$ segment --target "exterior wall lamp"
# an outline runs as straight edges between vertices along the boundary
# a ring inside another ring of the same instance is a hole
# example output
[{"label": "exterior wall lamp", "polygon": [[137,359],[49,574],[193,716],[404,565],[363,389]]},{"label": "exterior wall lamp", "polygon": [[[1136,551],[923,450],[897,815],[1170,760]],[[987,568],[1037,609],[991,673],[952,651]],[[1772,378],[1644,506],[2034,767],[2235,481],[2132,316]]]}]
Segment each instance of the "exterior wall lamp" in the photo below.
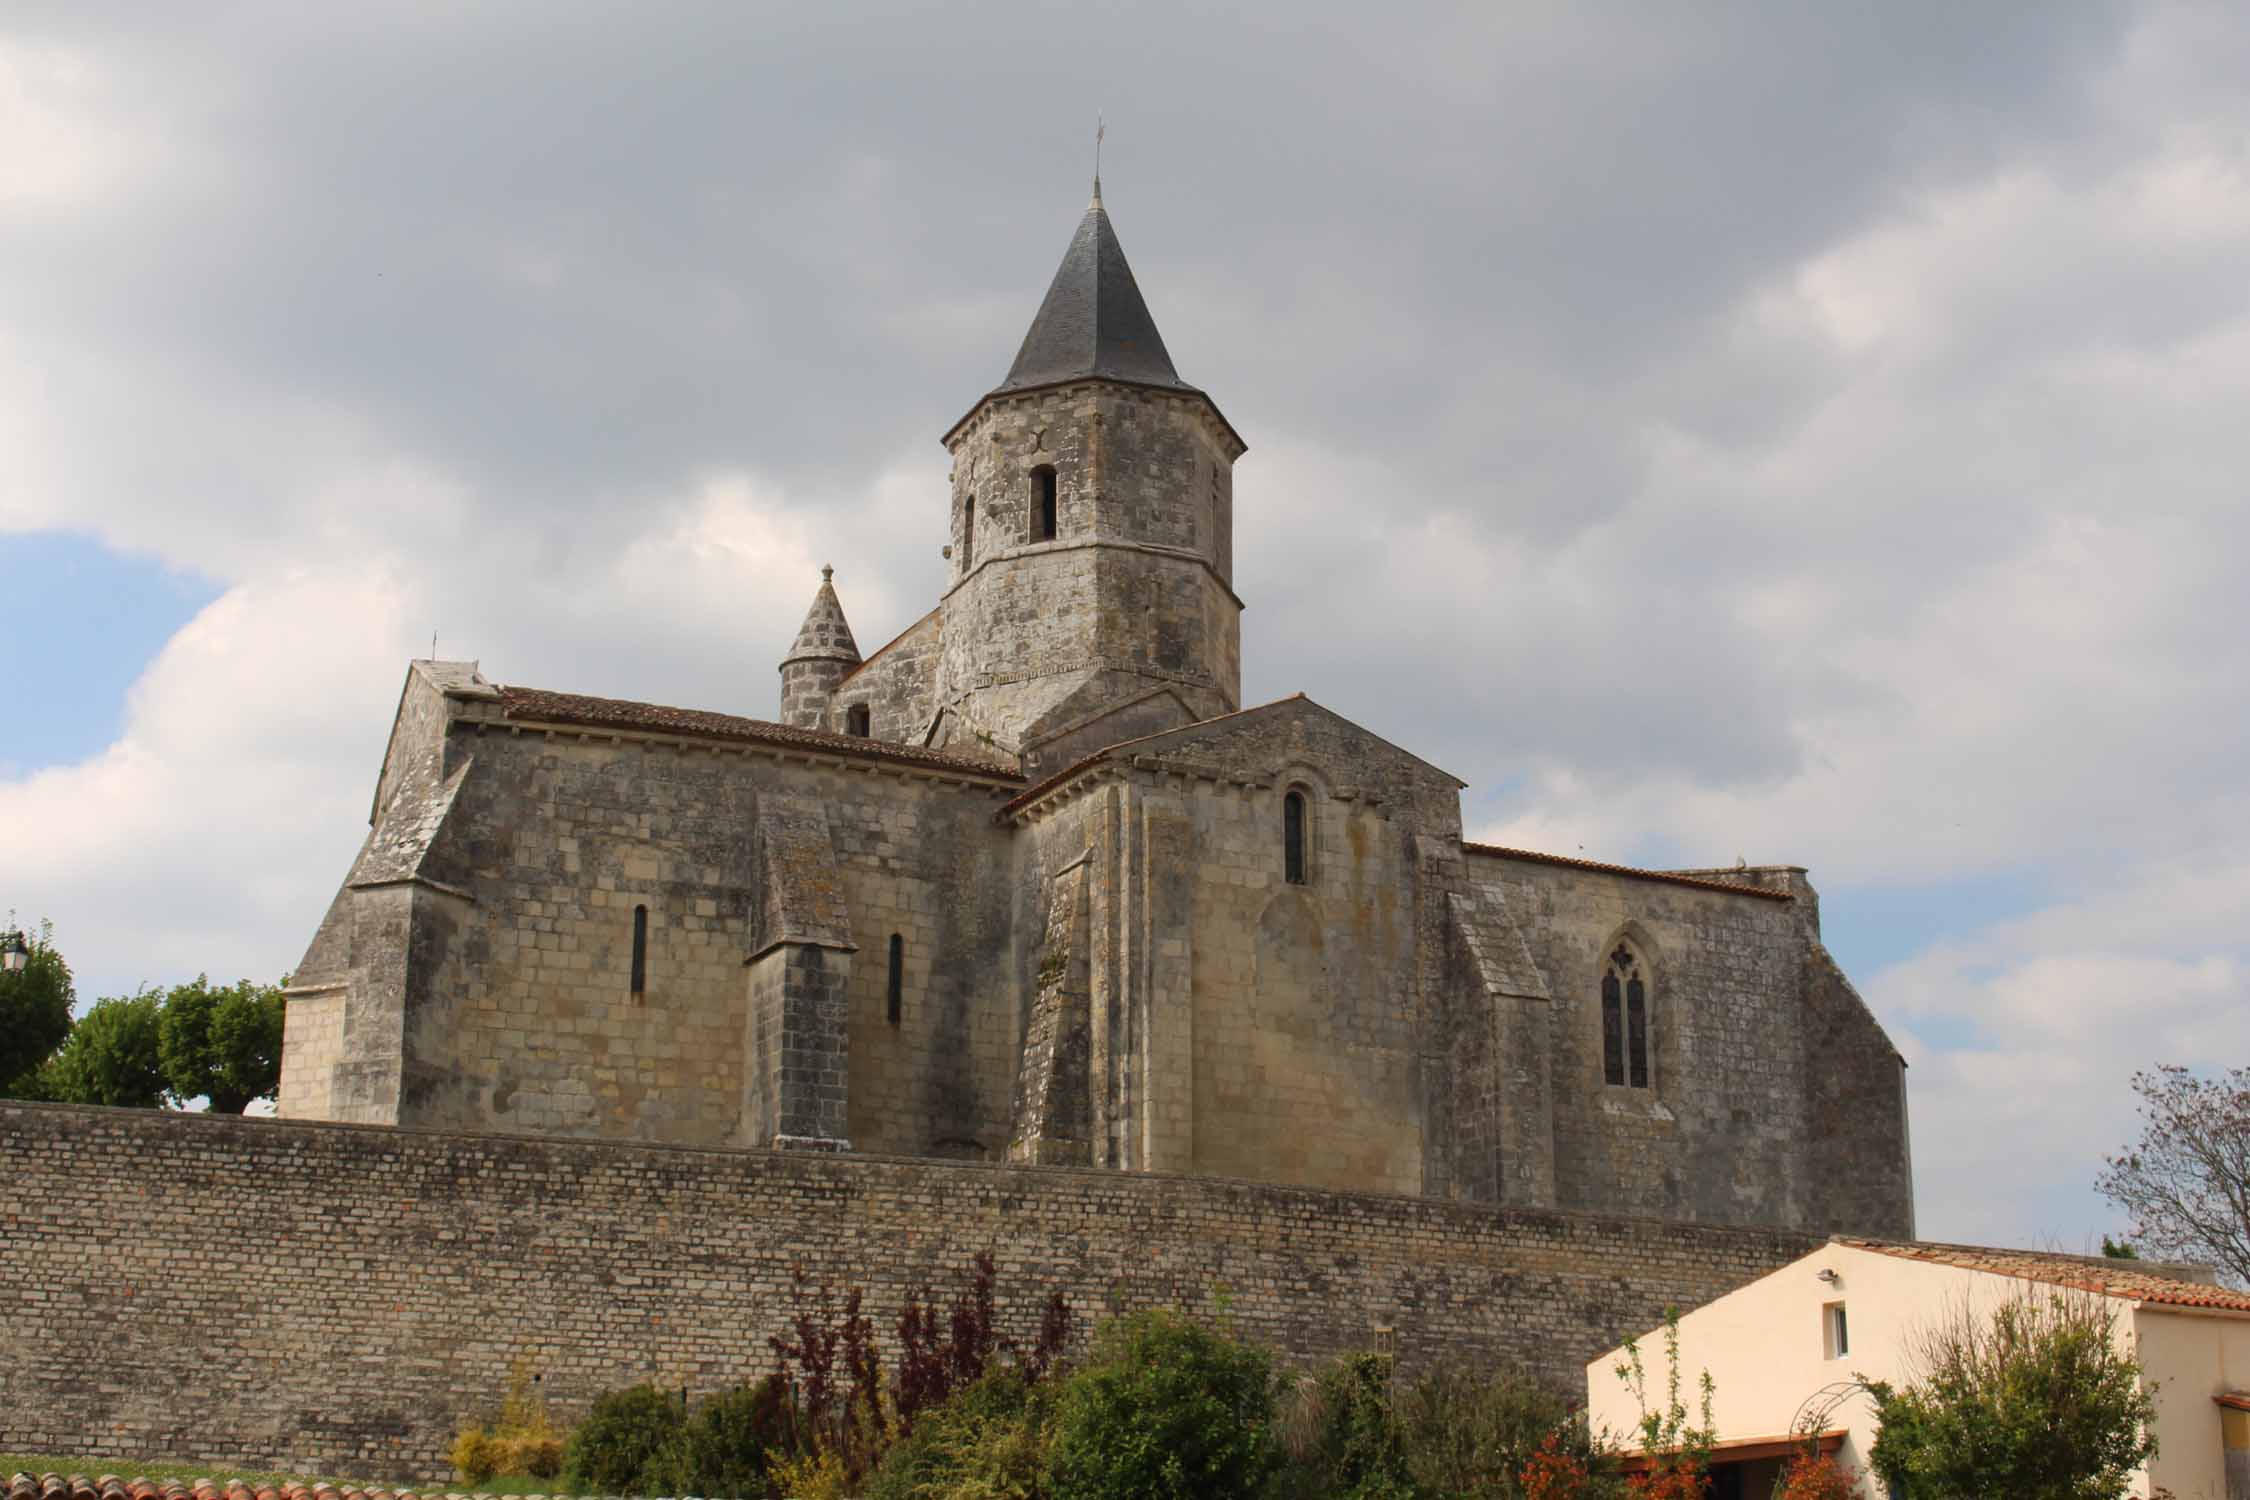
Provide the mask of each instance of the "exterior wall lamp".
[{"label": "exterior wall lamp", "polygon": [[11,930],[0,936],[0,968],[10,973],[19,972],[27,966],[30,951],[25,935],[19,930]]},{"label": "exterior wall lamp", "polygon": [[1832,1269],[1824,1267],[1816,1273],[1816,1279],[1829,1286],[1836,1286],[1841,1279],[1838,1273]]}]

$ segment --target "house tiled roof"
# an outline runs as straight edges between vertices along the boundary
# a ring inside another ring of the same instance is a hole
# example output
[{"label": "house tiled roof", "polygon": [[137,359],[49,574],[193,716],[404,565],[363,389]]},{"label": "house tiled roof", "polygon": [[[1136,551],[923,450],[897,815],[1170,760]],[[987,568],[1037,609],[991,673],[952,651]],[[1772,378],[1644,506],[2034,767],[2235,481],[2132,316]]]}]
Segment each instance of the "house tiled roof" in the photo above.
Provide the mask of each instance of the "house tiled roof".
[{"label": "house tiled roof", "polygon": [[1789,893],[1746,883],[1666,871],[1651,870],[1586,860],[1548,853],[1464,841],[1463,847],[1466,853],[1528,861],[1749,896],[1770,900],[1789,901],[1794,899]]},{"label": "house tiled roof", "polygon": [[2045,1252],[1918,1242],[1888,1242],[1837,1236],[1837,1243],[1902,1259],[1990,1273],[2159,1306],[2250,1313],[2250,1293],[2137,1269],[2134,1261]]},{"label": "house tiled roof", "polygon": [[996,764],[917,747],[704,711],[508,686],[497,690],[505,717],[512,721],[657,732],[720,741],[767,744],[875,761],[883,761],[966,774],[1005,783],[1022,783],[1021,772]]},{"label": "house tiled roof", "polygon": [[[198,1478],[191,1483],[133,1478],[46,1475],[36,1476],[18,1472],[10,1478],[0,1500],[479,1500],[467,1493],[338,1487],[327,1483],[251,1484],[239,1479]],[[547,1500],[543,1497],[524,1497],[528,1500]]]}]

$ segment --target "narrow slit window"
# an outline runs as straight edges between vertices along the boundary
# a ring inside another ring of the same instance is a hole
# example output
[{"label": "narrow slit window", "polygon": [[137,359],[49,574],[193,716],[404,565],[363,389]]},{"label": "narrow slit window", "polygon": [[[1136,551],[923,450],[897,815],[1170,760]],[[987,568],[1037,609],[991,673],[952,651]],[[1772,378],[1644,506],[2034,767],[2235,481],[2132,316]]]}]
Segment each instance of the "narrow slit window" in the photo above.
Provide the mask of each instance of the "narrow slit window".
[{"label": "narrow slit window", "polygon": [[1037,509],[1035,540],[1054,540],[1058,534],[1057,473],[1052,465],[1043,465],[1033,470]]},{"label": "narrow slit window", "polygon": [[1644,981],[1636,975],[1626,984],[1627,1048],[1631,1086],[1638,1088],[1649,1087],[1646,1000]]},{"label": "narrow slit window", "polygon": [[1305,839],[1306,827],[1306,800],[1302,792],[1293,789],[1286,794],[1283,806],[1285,879],[1288,883],[1302,885],[1307,883]]},{"label": "narrow slit window", "polygon": [[848,707],[846,713],[846,734],[857,737],[869,737],[871,732],[870,727],[870,710],[867,704],[853,704]]},{"label": "narrow slit window", "polygon": [[631,993],[635,1001],[640,1001],[646,994],[646,974],[648,911],[646,905],[637,905],[634,912],[630,975]]},{"label": "narrow slit window", "polygon": [[901,1024],[903,988],[903,936],[895,933],[888,939],[887,1018],[890,1025],[895,1027]]},{"label": "narrow slit window", "polygon": [[961,552],[961,566],[965,574],[973,564],[975,540],[975,500],[973,495],[965,499],[963,509]]}]

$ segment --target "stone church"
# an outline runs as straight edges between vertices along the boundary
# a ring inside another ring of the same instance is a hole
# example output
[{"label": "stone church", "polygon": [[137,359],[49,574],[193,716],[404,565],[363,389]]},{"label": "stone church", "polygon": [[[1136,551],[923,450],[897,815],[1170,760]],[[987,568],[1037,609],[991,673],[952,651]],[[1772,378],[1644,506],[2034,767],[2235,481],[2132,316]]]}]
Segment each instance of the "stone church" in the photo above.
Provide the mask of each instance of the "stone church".
[{"label": "stone church", "polygon": [[289,986],[280,1111],[295,1118],[1198,1174],[1489,1203],[1904,1237],[1913,1231],[1903,1060],[1821,943],[1817,895],[1798,866],[1645,871],[1463,841],[1458,779],[1304,696],[1244,707],[1233,569],[1233,467],[1246,445],[1209,396],[1176,373],[1097,190],[1007,374],[949,430],[948,582],[934,609],[873,655],[862,655],[827,569],[780,670],[773,720],[497,684],[468,662],[411,662],[372,802],[371,831]]}]

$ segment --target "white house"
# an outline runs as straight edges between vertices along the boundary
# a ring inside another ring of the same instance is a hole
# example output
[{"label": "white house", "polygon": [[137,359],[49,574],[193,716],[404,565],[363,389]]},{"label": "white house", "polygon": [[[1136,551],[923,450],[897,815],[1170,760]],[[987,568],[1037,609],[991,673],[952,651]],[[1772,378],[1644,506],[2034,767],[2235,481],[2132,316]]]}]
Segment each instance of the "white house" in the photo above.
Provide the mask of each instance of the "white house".
[{"label": "white house", "polygon": [[[1983,1314],[2032,1285],[2096,1294],[2115,1304],[2118,1347],[2137,1357],[2155,1396],[2160,1453],[2130,1490],[2135,1496],[2166,1488],[2178,1500],[2250,1500],[2250,1294],[2218,1286],[2200,1269],[2061,1254],[1838,1237],[1812,1254],[1679,1318],[1681,1396],[1695,1416],[1699,1375],[1707,1369],[1715,1385],[1711,1411],[1719,1442],[1713,1473],[1713,1500],[1765,1500],[1794,1434],[1812,1429],[1847,1466],[1865,1470],[1877,1427],[1870,1401],[1851,1387],[1855,1378],[1912,1383],[1912,1337],[1954,1309]],[[1632,1445],[1641,1409],[1617,1373],[1622,1346],[1587,1365],[1588,1411],[1594,1428]],[[1664,1332],[1657,1328],[1638,1338],[1652,1409],[1665,1400]],[[1862,1493],[1881,1497],[1881,1483],[1869,1476]]]}]

